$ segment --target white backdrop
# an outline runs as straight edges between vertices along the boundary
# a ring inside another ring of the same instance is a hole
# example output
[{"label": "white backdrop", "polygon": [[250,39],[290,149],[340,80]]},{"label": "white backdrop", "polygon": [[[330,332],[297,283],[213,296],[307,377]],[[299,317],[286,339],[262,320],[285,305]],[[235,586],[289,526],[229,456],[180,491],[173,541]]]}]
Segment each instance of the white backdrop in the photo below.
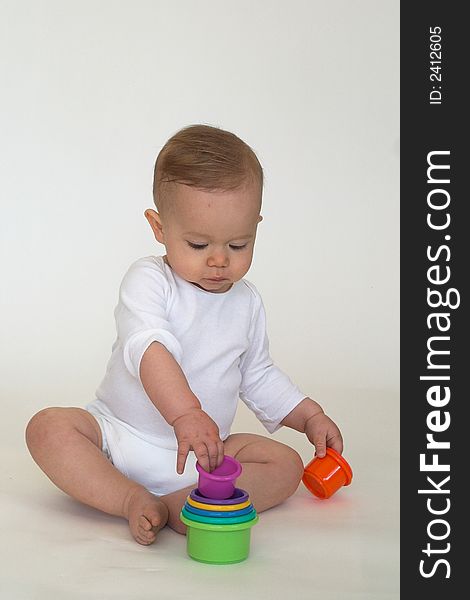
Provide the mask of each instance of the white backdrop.
[{"label": "white backdrop", "polygon": [[[91,399],[103,375],[115,335],[113,313],[121,276],[136,257],[165,252],[155,241],[142,213],[152,205],[153,164],[162,144],[176,131],[189,123],[207,123],[231,130],[254,148],[265,170],[266,186],[254,262],[247,278],[255,283],[265,299],[273,358],[305,392],[321,402],[343,429],[346,440],[367,439],[371,421],[388,429],[378,439],[395,443],[398,419],[398,218],[398,93],[398,2],[372,0],[221,2],[214,0],[142,1],[1,1],[0,37],[1,219],[1,368],[2,434],[23,445],[22,432],[29,417],[45,405],[83,405]],[[257,430],[257,421],[243,408],[237,417],[237,428]],[[358,410],[352,402],[365,398]]]}]

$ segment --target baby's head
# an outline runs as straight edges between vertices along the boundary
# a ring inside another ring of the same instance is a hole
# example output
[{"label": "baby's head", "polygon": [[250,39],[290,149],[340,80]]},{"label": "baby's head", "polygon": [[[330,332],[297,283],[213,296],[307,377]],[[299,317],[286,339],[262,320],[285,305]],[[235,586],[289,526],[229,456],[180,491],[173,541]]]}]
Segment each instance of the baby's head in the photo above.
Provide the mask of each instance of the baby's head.
[{"label": "baby's head", "polygon": [[204,125],[192,125],[181,130],[169,139],[160,152],[156,160],[154,178],[154,200],[158,212],[150,209],[144,212],[157,240],[166,246],[166,260],[173,270],[181,277],[210,292],[219,293],[226,291],[246,274],[251,264],[258,223],[263,219],[260,215],[263,185],[263,170],[253,150],[234,134],[215,127]]}]

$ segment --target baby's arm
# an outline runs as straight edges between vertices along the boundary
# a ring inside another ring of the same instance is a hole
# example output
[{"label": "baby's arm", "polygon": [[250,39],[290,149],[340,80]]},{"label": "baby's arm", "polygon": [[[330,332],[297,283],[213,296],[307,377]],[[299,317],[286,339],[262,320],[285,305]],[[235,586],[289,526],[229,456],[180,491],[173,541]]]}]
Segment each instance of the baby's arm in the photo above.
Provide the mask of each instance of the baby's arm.
[{"label": "baby's arm", "polygon": [[150,399],[165,419],[174,429],[178,444],[177,470],[179,474],[183,473],[189,450],[193,449],[201,466],[207,471],[211,471],[221,464],[224,454],[224,448],[223,443],[220,439],[218,426],[201,408],[201,404],[190,388],[184,374],[179,365],[170,352],[160,342],[152,342],[143,355],[140,366],[140,377],[144,388]]},{"label": "baby's arm", "polygon": [[331,447],[341,454],[343,450],[343,442],[341,433],[336,425],[324,412],[320,405],[310,398],[305,398],[282,420],[281,424],[306,434],[309,440],[315,447],[316,453],[320,458],[325,456],[326,452],[326,447]]}]

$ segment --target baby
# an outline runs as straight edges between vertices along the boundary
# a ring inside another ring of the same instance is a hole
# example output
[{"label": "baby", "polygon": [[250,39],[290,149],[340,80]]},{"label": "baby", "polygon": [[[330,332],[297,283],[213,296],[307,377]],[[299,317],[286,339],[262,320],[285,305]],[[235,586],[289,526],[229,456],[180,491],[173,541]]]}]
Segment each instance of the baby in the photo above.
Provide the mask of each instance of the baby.
[{"label": "baby", "polygon": [[192,125],[181,130],[168,140],[157,157],[154,178],[154,198],[157,211],[149,209],[144,213],[158,242],[166,247],[166,256],[149,256],[132,263],[122,282],[115,314],[117,334],[106,373],[93,401],[85,408],[48,408],[35,415],[28,424],[25,440],[36,463],[59,488],[77,500],[105,512],[127,518],[134,539],[145,546],[155,541],[158,531],[166,525],[184,535],[186,528],[178,517],[189,491],[197,485],[196,459],[208,472],[220,465],[225,454],[236,458],[244,469],[236,484],[247,491],[258,513],[277,505],[296,492],[303,473],[302,459],[292,448],[267,437],[246,433],[229,434],[240,397],[271,434],[284,425],[305,434],[321,458],[329,445],[341,453],[344,447],[339,429],[315,401],[305,396],[273,362],[269,354],[264,307],[256,286],[243,278],[251,264],[260,216],[263,184],[263,171],[252,149],[232,133],[206,125]]}]

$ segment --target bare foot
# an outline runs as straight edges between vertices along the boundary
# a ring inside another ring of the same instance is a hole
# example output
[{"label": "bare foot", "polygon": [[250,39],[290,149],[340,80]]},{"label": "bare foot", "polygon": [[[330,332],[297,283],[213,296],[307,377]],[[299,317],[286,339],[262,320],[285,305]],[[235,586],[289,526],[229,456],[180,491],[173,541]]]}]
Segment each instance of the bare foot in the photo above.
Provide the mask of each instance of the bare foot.
[{"label": "bare foot", "polygon": [[136,541],[143,545],[150,545],[155,541],[158,531],[164,527],[167,523],[169,514],[167,506],[159,499],[144,488],[139,487],[131,490],[127,499],[127,507],[126,514],[131,532]]}]

